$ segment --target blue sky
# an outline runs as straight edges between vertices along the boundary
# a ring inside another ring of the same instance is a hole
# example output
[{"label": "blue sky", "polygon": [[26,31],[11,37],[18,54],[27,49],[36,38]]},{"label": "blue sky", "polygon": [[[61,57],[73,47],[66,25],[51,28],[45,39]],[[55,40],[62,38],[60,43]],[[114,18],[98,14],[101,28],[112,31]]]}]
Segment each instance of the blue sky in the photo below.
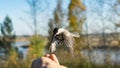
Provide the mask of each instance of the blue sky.
[{"label": "blue sky", "polygon": [[[111,32],[114,31],[115,26],[112,24],[117,22],[120,21],[120,16],[118,16],[116,12],[113,11],[112,5],[116,4],[117,3],[116,1],[118,0],[91,0],[93,1],[87,0],[83,0],[83,2],[85,5],[87,9],[85,15],[86,13],[87,19],[83,27],[84,32],[86,29],[85,24],[86,26],[86,22],[87,24],[89,29],[89,33],[94,33],[99,31],[99,33],[101,29],[102,31],[102,24],[105,23],[105,28],[109,28],[109,29],[105,31]],[[9,15],[13,22],[13,24],[15,31],[17,35],[29,34],[30,35],[34,33],[32,32],[30,27],[27,25],[26,24],[32,25],[31,24],[29,18],[29,17],[26,12],[29,11],[29,7],[25,0],[0,0],[0,22],[3,22],[5,16],[8,15]],[[39,26],[39,33],[45,35],[43,34],[47,34],[48,27],[47,23],[48,25],[49,18],[53,17],[53,13],[52,15],[54,9],[56,5],[56,0],[46,0],[49,4],[47,4],[43,2],[42,7],[43,8],[45,7],[46,9],[40,13],[38,18],[40,23],[39,22],[38,28]],[[68,3],[69,5],[69,0],[62,0],[64,1],[62,7],[63,5],[64,11],[67,11]],[[120,6],[117,6],[118,10],[117,8],[118,13],[120,13]],[[114,22],[109,21],[108,19],[110,19]],[[104,19],[104,21],[103,23],[103,20],[101,19]],[[45,0],[41,0],[44,1],[45,1]],[[26,20],[21,20],[24,19]],[[28,23],[25,22],[27,21]],[[106,18],[105,20],[104,18]]]},{"label": "blue sky", "polygon": [[[14,28],[15,31],[17,35],[21,35],[28,34],[30,35],[33,34],[33,33],[30,27],[28,26],[31,25],[28,14],[26,12],[30,11],[29,10],[29,7],[25,0],[0,0],[0,22],[4,22],[3,21],[6,15],[9,15],[12,20]],[[45,8],[43,7],[47,8],[39,13],[39,18],[38,16],[39,20],[39,23],[40,21],[38,28],[39,26],[39,33],[42,34],[47,34],[48,27],[47,23],[48,25],[49,18],[51,18],[53,14],[52,13],[56,5],[56,0],[46,0],[48,3],[47,5],[44,1],[44,0],[42,0],[42,7],[40,8]],[[63,7],[65,10],[66,11],[67,6],[69,2],[69,0],[65,0],[63,4],[64,7]],[[30,25],[25,25],[28,24]]]},{"label": "blue sky", "polygon": [[[119,16],[120,10],[120,6],[117,1],[118,0],[91,0],[93,1],[87,0],[83,0],[83,2],[85,5],[87,9],[86,12],[87,19],[84,25],[84,28],[82,29],[86,30],[85,24],[86,25],[87,23],[88,27],[88,32],[91,33],[101,33],[103,28],[106,30],[104,31],[108,33],[112,32],[115,32],[115,26],[114,23],[120,23],[120,14]],[[119,32],[120,32],[120,28],[119,27],[116,31]],[[114,8],[117,8],[115,13]],[[116,3],[117,5],[116,7],[114,6]]]},{"label": "blue sky", "polygon": [[[26,35],[26,31],[29,32],[28,27],[27,29],[25,25],[19,18],[23,16],[24,16],[24,10],[25,12],[27,8],[28,10],[28,5],[26,4],[24,0],[1,0],[0,3],[0,22],[4,22],[3,21],[6,15],[9,15],[12,20],[13,24],[16,34],[24,34],[25,33]],[[22,29],[21,27],[22,25]]]}]

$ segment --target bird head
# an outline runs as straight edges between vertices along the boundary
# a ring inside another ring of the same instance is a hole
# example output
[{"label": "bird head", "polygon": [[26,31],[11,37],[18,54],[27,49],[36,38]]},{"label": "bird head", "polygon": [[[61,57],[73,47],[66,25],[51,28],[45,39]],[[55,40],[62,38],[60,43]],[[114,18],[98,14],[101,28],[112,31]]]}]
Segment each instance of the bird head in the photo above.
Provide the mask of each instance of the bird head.
[{"label": "bird head", "polygon": [[55,27],[57,28],[54,28],[53,33],[54,34],[56,34],[57,33],[59,28]]},{"label": "bird head", "polygon": [[59,28],[55,35],[59,35],[66,32],[67,31],[63,28]]},{"label": "bird head", "polygon": [[63,35],[65,31],[65,29],[61,28],[56,28],[53,30],[54,36],[57,40],[63,40]]}]

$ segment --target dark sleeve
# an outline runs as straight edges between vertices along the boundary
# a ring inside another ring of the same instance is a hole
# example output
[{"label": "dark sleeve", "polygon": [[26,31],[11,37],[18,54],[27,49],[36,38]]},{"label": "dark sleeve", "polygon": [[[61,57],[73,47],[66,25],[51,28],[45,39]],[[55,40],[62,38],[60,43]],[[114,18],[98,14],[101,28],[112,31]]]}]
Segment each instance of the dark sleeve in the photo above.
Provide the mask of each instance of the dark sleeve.
[{"label": "dark sleeve", "polygon": [[42,68],[42,61],[39,57],[38,59],[36,59],[32,62],[31,67],[32,68]]}]

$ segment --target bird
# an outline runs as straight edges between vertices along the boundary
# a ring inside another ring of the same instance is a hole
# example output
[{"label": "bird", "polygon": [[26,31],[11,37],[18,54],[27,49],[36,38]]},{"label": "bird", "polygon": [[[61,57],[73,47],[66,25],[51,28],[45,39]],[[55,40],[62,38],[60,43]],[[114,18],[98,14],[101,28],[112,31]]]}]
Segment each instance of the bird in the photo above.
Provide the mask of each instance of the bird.
[{"label": "bird", "polygon": [[61,45],[61,44],[65,46],[66,48],[67,46],[66,50],[67,48],[67,51],[73,54],[73,49],[74,41],[75,43],[74,37],[80,37],[80,34],[78,33],[72,33],[67,30],[68,29],[60,28],[56,28],[58,27],[54,28],[52,37],[51,42],[51,44],[49,48],[50,53],[54,53],[56,50],[57,46]]}]

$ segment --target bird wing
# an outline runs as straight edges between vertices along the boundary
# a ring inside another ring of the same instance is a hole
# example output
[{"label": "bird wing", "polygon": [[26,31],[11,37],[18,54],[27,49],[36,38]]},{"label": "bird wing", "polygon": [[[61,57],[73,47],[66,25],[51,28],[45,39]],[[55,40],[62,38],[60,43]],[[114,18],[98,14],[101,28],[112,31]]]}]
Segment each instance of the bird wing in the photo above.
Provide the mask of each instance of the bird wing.
[{"label": "bird wing", "polygon": [[50,48],[49,49],[50,53],[54,53],[56,51],[56,47],[58,44],[58,43],[57,39],[53,36],[51,42]]},{"label": "bird wing", "polygon": [[73,36],[69,35],[71,36],[67,36],[63,34],[64,42],[63,40],[65,47],[66,45],[67,50],[71,53],[73,53],[73,50],[74,40]]},{"label": "bird wing", "polygon": [[76,33],[72,33],[70,34],[74,37],[80,37],[80,34],[75,32]]}]

